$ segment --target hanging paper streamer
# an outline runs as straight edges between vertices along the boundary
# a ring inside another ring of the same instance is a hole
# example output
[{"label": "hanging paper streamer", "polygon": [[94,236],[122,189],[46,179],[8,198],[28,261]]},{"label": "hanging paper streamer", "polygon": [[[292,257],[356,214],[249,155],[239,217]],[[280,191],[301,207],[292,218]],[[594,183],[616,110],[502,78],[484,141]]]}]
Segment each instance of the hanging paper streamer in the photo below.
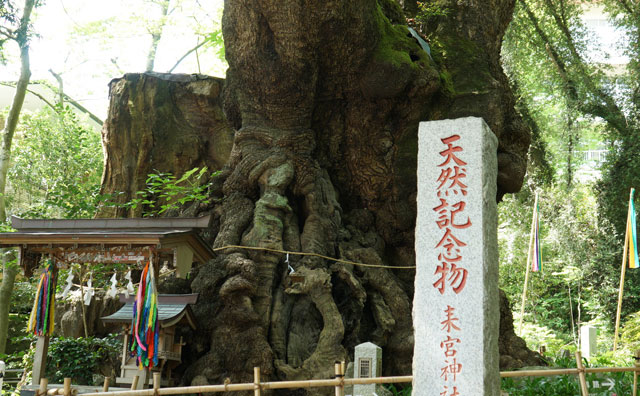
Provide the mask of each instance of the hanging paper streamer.
[{"label": "hanging paper streamer", "polygon": [[157,347],[158,345],[159,323],[157,316],[157,292],[155,282],[155,277],[153,268],[147,263],[142,273],[136,297],[133,308],[132,331],[132,338],[131,351],[137,355],[137,362],[140,368],[147,367],[151,368],[158,365]]},{"label": "hanging paper streamer", "polygon": [[30,317],[27,330],[37,336],[49,336],[53,333],[54,325],[55,301],[55,269],[53,260],[48,259],[45,264],[44,271],[41,277],[37,290],[33,308]]},{"label": "hanging paper streamer", "polygon": [[91,302],[91,300],[95,293],[95,291],[92,285],[92,275],[91,273],[89,281],[87,283],[87,289],[84,295],[84,305],[89,306]]},{"label": "hanging paper streamer", "polygon": [[67,297],[70,290],[73,285],[73,281],[74,277],[73,273],[70,271],[68,276],[66,279],[66,285],[63,291],[62,296],[64,300]]},{"label": "hanging paper streamer", "polygon": [[130,294],[134,294],[134,286],[132,282],[131,273],[129,270],[125,276],[125,279],[129,281],[128,282],[125,291],[125,297],[128,299],[130,295]]},{"label": "hanging paper streamer", "polygon": [[116,274],[114,273],[110,280],[111,284],[111,285],[109,289],[106,294],[107,294],[108,297],[115,298],[117,294],[117,290],[116,285],[117,287],[117,281]]}]

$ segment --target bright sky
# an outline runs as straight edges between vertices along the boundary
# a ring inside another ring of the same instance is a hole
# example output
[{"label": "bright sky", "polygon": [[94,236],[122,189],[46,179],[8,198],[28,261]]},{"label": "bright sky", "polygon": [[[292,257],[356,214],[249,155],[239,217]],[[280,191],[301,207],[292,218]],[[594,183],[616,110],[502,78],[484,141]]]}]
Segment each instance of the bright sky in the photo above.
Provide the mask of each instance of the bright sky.
[{"label": "bright sky", "polygon": [[[57,87],[57,83],[48,69],[63,75],[65,92],[104,120],[108,104],[108,83],[113,78],[121,77],[124,72],[143,72],[146,64],[146,56],[152,37],[147,33],[145,21],[159,17],[160,8],[148,0],[47,0],[44,5],[36,10],[34,16],[34,28],[39,37],[33,39],[30,54],[31,58],[32,80],[45,80]],[[169,70],[181,56],[196,45],[198,38],[194,32],[194,27],[199,24],[203,30],[209,32],[220,29],[220,21],[222,13],[222,0],[171,0],[171,7],[179,6],[169,17],[158,49],[154,71],[163,72]],[[201,73],[223,77],[226,65],[218,59],[211,49],[200,53]],[[10,61],[7,66],[0,66],[0,81],[17,80],[19,68],[16,45],[9,48]],[[198,67],[194,52],[173,72],[198,73]],[[96,34],[80,34],[78,30],[92,31]]]},{"label": "bright sky", "polygon": [[604,12],[603,6],[590,4],[588,8],[585,8],[582,18],[586,28],[594,34],[600,47],[596,54],[592,54],[595,61],[615,65],[625,65],[629,62],[629,58],[621,52],[619,41],[623,38],[623,33],[611,24]]}]

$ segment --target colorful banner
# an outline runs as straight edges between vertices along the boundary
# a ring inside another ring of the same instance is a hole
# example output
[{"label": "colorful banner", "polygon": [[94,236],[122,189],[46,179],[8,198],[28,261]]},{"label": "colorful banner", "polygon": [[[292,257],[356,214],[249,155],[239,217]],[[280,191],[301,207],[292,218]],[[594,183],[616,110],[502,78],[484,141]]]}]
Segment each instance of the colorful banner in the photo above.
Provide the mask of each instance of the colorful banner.
[{"label": "colorful banner", "polygon": [[636,232],[636,216],[634,202],[634,194],[635,190],[631,189],[630,199],[629,203],[627,227],[627,233],[629,253],[629,268],[638,268],[640,264],[639,264],[637,243]]},{"label": "colorful banner", "polygon": [[540,245],[539,219],[539,205],[536,199],[536,205],[534,209],[534,217],[533,221],[534,223],[532,228],[533,236],[532,257],[531,266],[531,270],[534,272],[542,271],[543,267],[542,257]]},{"label": "colorful banner", "polygon": [[150,264],[151,260],[146,265],[142,273],[133,309],[131,346],[130,350],[137,355],[137,362],[140,368],[146,367],[151,368],[158,365],[158,349],[159,325],[157,307],[157,292],[153,266]]},{"label": "colorful banner", "polygon": [[37,336],[49,336],[53,333],[54,325],[56,276],[54,263],[52,259],[47,259],[37,290],[32,310],[28,324],[27,331]]}]

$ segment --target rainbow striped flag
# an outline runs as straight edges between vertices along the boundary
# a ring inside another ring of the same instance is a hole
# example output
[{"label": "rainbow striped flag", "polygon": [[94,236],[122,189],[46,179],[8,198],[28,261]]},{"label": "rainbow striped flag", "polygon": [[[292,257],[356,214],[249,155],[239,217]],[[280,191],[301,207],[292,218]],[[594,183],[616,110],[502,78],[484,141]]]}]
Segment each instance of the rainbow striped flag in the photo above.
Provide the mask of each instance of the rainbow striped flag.
[{"label": "rainbow striped flag", "polygon": [[634,194],[635,190],[631,189],[630,199],[629,203],[627,227],[627,234],[629,250],[629,268],[638,268],[639,266],[638,251],[636,233],[636,216],[634,202]]},{"label": "rainbow striped flag", "polygon": [[539,205],[536,198],[536,201],[534,211],[532,232],[534,233],[533,238],[533,246],[531,247],[532,251],[531,270],[534,272],[538,272],[543,270],[543,265],[540,244],[539,221]]}]

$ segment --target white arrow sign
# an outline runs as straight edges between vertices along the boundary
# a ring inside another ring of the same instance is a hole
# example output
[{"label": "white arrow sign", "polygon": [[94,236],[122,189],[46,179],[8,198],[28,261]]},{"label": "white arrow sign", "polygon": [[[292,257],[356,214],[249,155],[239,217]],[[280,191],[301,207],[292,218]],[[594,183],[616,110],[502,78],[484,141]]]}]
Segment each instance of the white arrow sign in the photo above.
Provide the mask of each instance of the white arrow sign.
[{"label": "white arrow sign", "polygon": [[608,386],[608,391],[611,391],[613,388],[615,384],[615,382],[610,378],[606,378],[606,380],[601,383],[604,386]]}]

